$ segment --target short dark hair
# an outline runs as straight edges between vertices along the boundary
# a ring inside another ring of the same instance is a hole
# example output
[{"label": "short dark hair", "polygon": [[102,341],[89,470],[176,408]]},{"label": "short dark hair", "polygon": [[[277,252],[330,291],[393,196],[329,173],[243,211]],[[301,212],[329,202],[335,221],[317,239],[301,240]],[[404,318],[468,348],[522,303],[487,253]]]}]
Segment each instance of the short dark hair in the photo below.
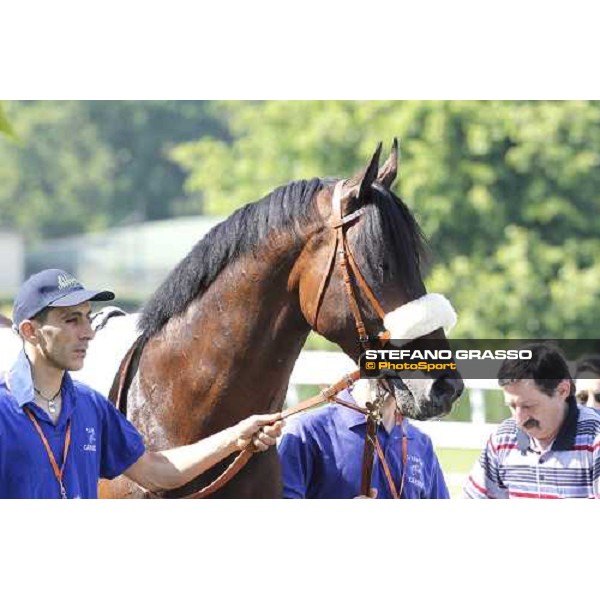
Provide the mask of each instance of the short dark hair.
[{"label": "short dark hair", "polygon": [[[44,325],[47,321],[48,316],[53,307],[46,307],[40,311],[28,320],[34,320],[40,325]],[[13,329],[19,336],[21,335],[18,327],[13,322]]]},{"label": "short dark hair", "polygon": [[31,320],[35,320],[41,324],[45,324],[47,320],[49,312],[51,311],[53,307],[48,306],[43,309],[31,318]]},{"label": "short dark hair", "polygon": [[565,357],[559,348],[553,344],[544,342],[527,344],[519,349],[524,350],[532,350],[532,359],[508,359],[503,362],[498,373],[498,383],[502,387],[523,379],[532,379],[539,390],[549,396],[553,394],[561,381],[568,380],[570,384],[570,394],[574,394],[575,388]]},{"label": "short dark hair", "polygon": [[583,357],[577,361],[575,371],[575,377],[578,378],[580,374],[586,372],[590,372],[600,376],[600,357],[599,353],[594,355],[590,355]]}]

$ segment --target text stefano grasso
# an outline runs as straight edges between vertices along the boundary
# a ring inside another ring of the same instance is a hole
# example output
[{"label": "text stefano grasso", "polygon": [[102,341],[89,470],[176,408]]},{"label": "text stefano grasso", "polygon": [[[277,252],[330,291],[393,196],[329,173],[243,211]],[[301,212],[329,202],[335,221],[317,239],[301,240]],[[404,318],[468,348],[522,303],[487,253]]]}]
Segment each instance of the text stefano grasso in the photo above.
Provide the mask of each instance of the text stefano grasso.
[{"label": "text stefano grasso", "polygon": [[423,350],[408,350],[404,349],[400,350],[376,350],[367,350],[365,354],[365,359],[370,361],[389,360],[387,361],[402,360],[412,361],[419,360],[498,360],[512,359],[529,360],[534,356],[531,350],[506,350],[502,349],[490,350],[451,350],[447,349],[439,350],[431,350],[427,349]]}]

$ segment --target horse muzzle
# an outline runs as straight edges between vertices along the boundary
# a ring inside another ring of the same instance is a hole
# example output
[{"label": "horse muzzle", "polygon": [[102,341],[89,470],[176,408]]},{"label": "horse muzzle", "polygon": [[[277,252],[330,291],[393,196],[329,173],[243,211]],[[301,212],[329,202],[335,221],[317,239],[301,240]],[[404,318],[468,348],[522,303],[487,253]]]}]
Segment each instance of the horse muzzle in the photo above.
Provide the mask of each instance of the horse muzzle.
[{"label": "horse muzzle", "polygon": [[393,383],[398,410],[406,417],[417,420],[426,420],[443,416],[449,413],[454,403],[460,396],[464,390],[464,382],[458,374],[450,374],[441,376],[434,380],[426,379],[401,379],[394,377],[389,380]]}]

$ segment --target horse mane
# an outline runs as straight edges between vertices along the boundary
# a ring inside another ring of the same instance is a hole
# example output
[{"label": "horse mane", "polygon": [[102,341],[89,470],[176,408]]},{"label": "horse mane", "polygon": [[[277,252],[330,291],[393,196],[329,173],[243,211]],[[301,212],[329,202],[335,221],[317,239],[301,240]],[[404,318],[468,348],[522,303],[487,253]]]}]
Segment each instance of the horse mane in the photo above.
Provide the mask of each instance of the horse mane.
[{"label": "horse mane", "polygon": [[[260,200],[246,205],[236,211],[227,219],[210,230],[177,265],[145,305],[138,321],[143,340],[147,340],[160,331],[171,318],[184,312],[188,305],[208,288],[225,267],[244,255],[258,251],[273,232],[290,234],[294,240],[302,240],[305,227],[319,217],[314,200],[320,189],[336,180],[315,178],[291,182],[278,188]],[[425,253],[426,243],[420,228],[407,207],[395,194],[380,186],[371,189],[371,197],[363,225],[357,238],[355,251],[360,262],[366,262],[372,272],[381,272],[381,252],[392,253],[398,270],[387,275],[402,278],[408,292],[416,296],[422,294],[421,260]],[[383,244],[374,243],[380,240],[383,232]]]},{"label": "horse mane", "polygon": [[225,267],[240,257],[257,250],[274,231],[291,234],[294,239],[301,239],[303,227],[316,219],[318,215],[315,204],[312,200],[325,183],[322,179],[294,181],[278,188],[260,200],[246,205],[235,211],[228,219],[217,225],[198,241],[187,256],[178,264],[156,291],[144,307],[138,323],[144,339],[148,339],[160,331],[171,318],[184,312],[188,305],[208,288]]}]

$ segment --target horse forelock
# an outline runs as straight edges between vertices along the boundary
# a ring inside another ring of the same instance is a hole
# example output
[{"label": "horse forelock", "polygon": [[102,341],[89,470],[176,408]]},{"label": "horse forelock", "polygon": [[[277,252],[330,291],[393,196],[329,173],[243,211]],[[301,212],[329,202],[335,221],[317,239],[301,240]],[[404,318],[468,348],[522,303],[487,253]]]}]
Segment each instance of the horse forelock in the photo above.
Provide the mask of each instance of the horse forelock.
[{"label": "horse forelock", "polygon": [[[417,297],[423,293],[424,287],[422,277],[422,270],[426,263],[428,252],[427,240],[411,212],[402,200],[392,192],[380,186],[373,186],[364,215],[364,220],[361,224],[357,234],[355,251],[372,275],[375,291],[386,278],[402,282],[407,298]],[[381,266],[386,263],[388,270],[384,273]]]},{"label": "horse forelock", "polygon": [[236,211],[227,219],[210,230],[172,271],[146,304],[140,317],[139,326],[143,336],[147,339],[159,332],[172,317],[183,313],[192,301],[202,295],[224,269],[240,258],[258,250],[276,234],[290,236],[293,242],[302,239],[304,230],[308,224],[320,219],[315,199],[318,193],[328,182],[315,178],[310,180],[294,181],[278,188],[260,200],[242,207]]}]

